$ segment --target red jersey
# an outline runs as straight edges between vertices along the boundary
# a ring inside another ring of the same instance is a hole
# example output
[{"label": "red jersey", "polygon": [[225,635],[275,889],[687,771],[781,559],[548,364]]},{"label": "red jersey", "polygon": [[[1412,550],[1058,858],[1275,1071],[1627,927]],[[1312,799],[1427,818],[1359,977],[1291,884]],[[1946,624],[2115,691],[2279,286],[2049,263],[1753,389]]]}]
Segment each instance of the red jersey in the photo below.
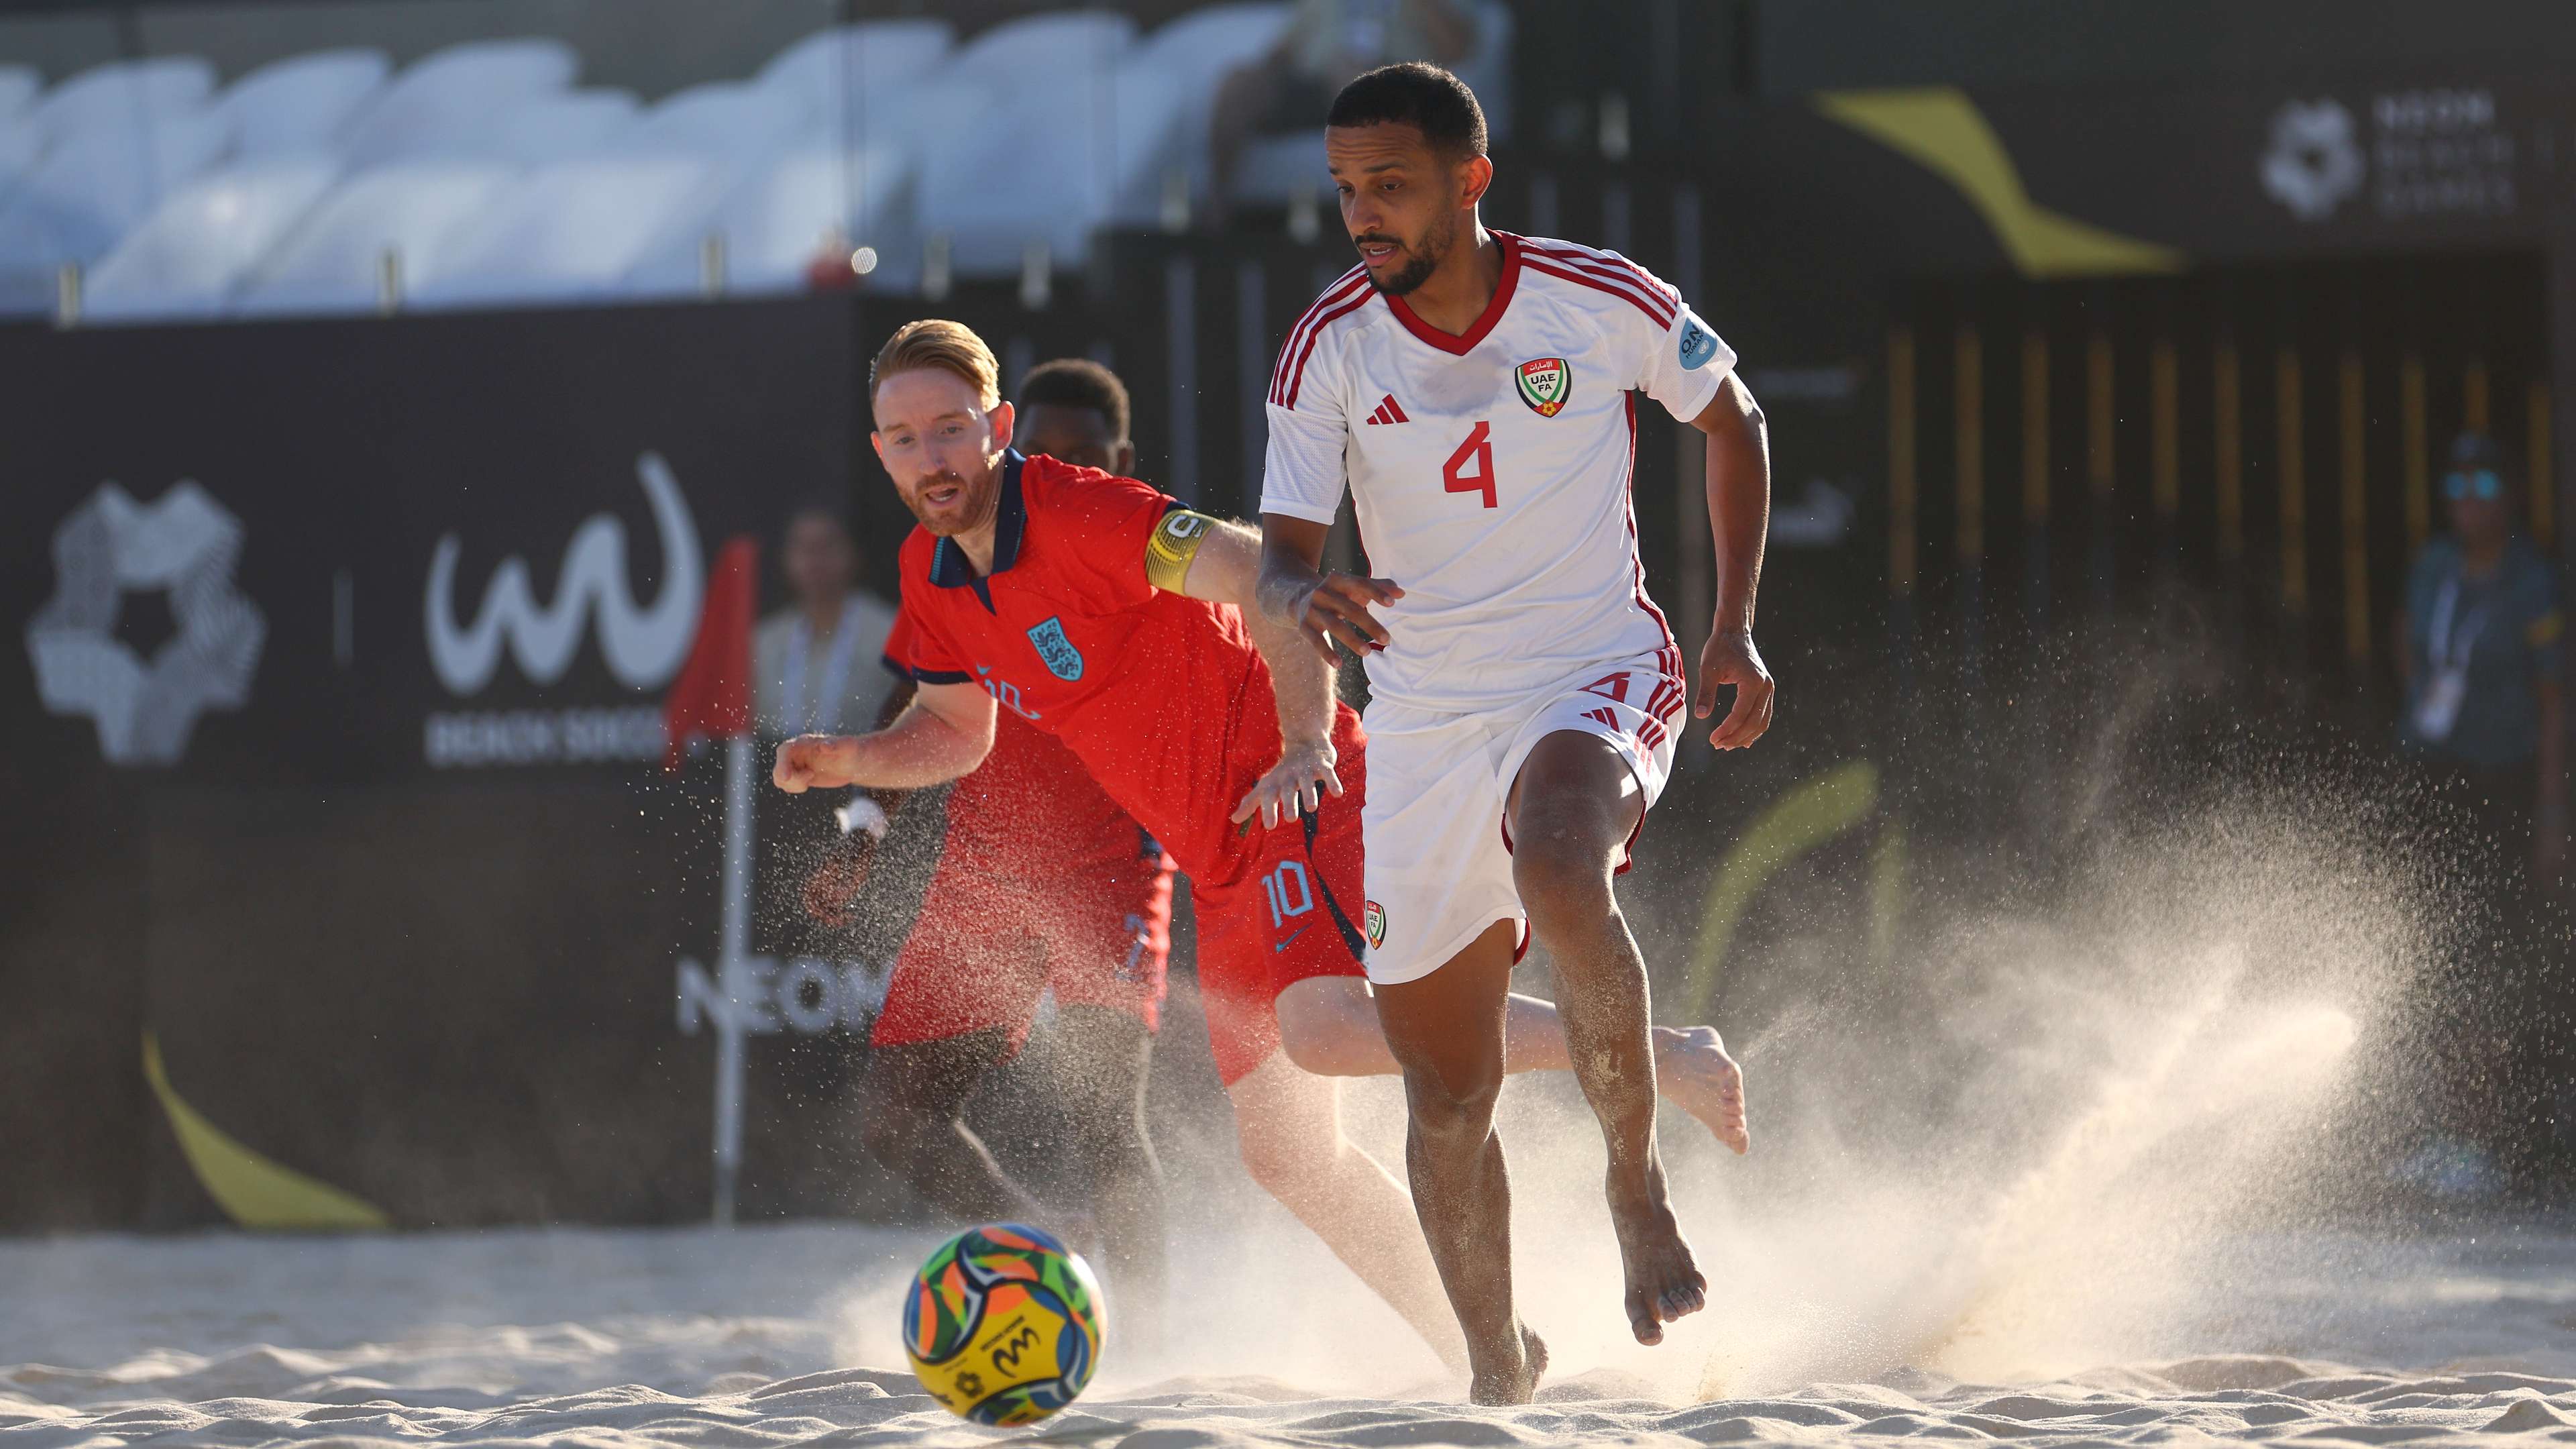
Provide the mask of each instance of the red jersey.
[{"label": "red jersey", "polygon": [[[1159,870],[1163,852],[1158,843],[1112,802],[1070,749],[1019,719],[998,717],[992,749],[977,770],[957,782],[948,799],[944,860],[957,860],[1029,884],[1112,875],[1144,863]],[[884,648],[886,667],[908,678],[915,673],[906,661],[916,648],[910,614],[900,611]]]},{"label": "red jersey", "polygon": [[[1146,578],[1147,539],[1166,512],[1182,505],[1145,483],[1014,451],[1004,457],[991,574],[980,577],[957,546],[916,528],[901,549],[901,606],[913,624],[901,662],[923,683],[978,683],[1008,712],[1063,741],[1116,803],[1164,844],[1202,887],[1225,884],[1257,867],[1260,843],[1228,819],[1238,802],[1279,757],[1280,737],[1270,676],[1236,609],[1155,589]],[[1356,718],[1342,718],[1335,732],[1346,744],[1357,740]]]}]

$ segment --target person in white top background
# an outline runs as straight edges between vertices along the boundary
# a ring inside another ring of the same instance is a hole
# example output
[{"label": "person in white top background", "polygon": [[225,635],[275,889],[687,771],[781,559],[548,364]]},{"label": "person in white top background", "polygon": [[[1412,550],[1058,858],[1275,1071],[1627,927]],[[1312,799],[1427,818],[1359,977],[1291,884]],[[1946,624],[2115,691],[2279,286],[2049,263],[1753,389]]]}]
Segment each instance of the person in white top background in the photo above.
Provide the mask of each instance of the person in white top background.
[{"label": "person in white top background", "polygon": [[[1774,688],[1750,636],[1770,496],[1765,425],[1728,348],[1670,287],[1616,253],[1486,229],[1477,208],[1492,179],[1483,113],[1468,87],[1439,67],[1413,61],[1364,73],[1340,92],[1327,118],[1327,160],[1360,261],[1288,333],[1269,391],[1261,606],[1330,657],[1336,637],[1362,653],[1371,683],[1364,831],[1366,967],[1387,1039],[1404,1072],[1410,1110],[1407,1159],[1418,1216],[1471,1350],[1471,1396],[1482,1402],[1528,1402],[1546,1362],[1544,1344],[1518,1319],[1511,1284],[1508,1180],[1494,1124],[1512,966],[1532,935],[1549,950],[1574,1069],[1605,1134],[1609,1207],[1625,1264],[1624,1309],[1640,1342],[1660,1342],[1664,1322],[1704,1307],[1707,1286],[1673,1217],[1655,1136],[1656,1077],[1645,966],[1612,890],[1671,766],[1686,704],[1705,719],[1730,685],[1733,704],[1710,738],[1720,750],[1749,746],[1768,728]],[[1665,617],[1646,592],[1630,498],[1639,390],[1705,434],[1718,603],[1693,692]],[[1269,811],[1292,816],[1338,788],[1329,740],[1291,740],[1259,791]],[[1328,529],[1347,489],[1375,578],[1318,574]],[[1729,1059],[1724,1141],[1747,1151],[1740,1073]]]},{"label": "person in white top background", "polygon": [[789,606],[762,620],[755,633],[756,725],[762,737],[783,738],[814,732],[857,732],[874,728],[894,681],[879,663],[896,611],[882,598],[859,587],[860,560],[852,517],[845,504],[819,495],[799,505],[789,517],[781,544],[781,565],[790,597]]}]

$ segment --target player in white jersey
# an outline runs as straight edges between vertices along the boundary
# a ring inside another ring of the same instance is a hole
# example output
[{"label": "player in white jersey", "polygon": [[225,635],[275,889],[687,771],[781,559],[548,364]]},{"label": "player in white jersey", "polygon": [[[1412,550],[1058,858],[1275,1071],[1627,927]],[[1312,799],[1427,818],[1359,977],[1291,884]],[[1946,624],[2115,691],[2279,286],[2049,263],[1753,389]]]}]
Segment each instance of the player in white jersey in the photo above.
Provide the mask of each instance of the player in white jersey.
[{"label": "player in white jersey", "polygon": [[[1750,745],[1770,722],[1773,688],[1750,637],[1770,488],[1763,421],[1724,344],[1669,286],[1612,252],[1486,230],[1476,208],[1492,177],[1482,114],[1468,89],[1443,69],[1411,62],[1365,74],[1340,93],[1328,118],[1327,157],[1362,265],[1333,285],[1288,334],[1269,393],[1262,606],[1330,655],[1335,636],[1364,652],[1372,690],[1364,832],[1368,976],[1411,1103],[1408,1160],[1418,1215],[1468,1340],[1479,1401],[1528,1400],[1544,1363],[1544,1346],[1517,1318],[1509,1277],[1507,1176],[1493,1124],[1511,968],[1532,934],[1549,948],[1575,1068],[1609,1145],[1608,1197],[1625,1264],[1625,1307],[1640,1342],[1659,1342],[1664,1322],[1703,1307],[1707,1288],[1671,1211],[1654,1133],[1655,1071],[1644,967],[1611,888],[1669,771],[1684,708],[1709,716],[1724,685],[1736,698],[1711,738],[1722,749]],[[1645,591],[1630,496],[1638,390],[1705,433],[1719,600],[1694,699],[1666,619]],[[1334,779],[1329,742],[1293,741],[1262,789],[1266,811],[1310,810]],[[1325,536],[1347,487],[1376,578],[1318,574]],[[1720,1138],[1747,1150],[1740,1075],[1729,1060]]]}]

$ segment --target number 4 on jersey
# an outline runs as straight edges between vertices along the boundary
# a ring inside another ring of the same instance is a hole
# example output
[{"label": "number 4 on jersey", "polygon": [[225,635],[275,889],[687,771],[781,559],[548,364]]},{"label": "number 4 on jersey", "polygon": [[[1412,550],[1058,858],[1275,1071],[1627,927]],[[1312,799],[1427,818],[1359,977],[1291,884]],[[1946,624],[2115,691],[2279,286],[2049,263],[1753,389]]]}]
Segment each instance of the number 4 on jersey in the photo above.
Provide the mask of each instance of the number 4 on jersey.
[{"label": "number 4 on jersey", "polygon": [[[1497,508],[1489,422],[1479,420],[1443,466],[1445,490],[1454,493],[1481,493],[1485,509]],[[1467,471],[1472,464],[1474,472]]]}]

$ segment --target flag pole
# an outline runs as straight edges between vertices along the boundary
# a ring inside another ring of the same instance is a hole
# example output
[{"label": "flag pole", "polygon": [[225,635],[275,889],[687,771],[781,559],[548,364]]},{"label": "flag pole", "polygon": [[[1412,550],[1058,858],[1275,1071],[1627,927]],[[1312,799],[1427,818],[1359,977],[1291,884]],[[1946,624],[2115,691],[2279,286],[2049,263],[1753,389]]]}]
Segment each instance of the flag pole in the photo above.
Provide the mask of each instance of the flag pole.
[{"label": "flag pole", "polygon": [[745,1061],[743,1016],[748,1006],[737,995],[748,981],[749,927],[751,904],[752,765],[753,743],[749,735],[735,734],[726,738],[725,808],[723,834],[723,895],[721,905],[718,977],[725,1008],[717,1026],[717,1056],[714,1089],[714,1223],[727,1227],[734,1223],[741,1154]]}]

